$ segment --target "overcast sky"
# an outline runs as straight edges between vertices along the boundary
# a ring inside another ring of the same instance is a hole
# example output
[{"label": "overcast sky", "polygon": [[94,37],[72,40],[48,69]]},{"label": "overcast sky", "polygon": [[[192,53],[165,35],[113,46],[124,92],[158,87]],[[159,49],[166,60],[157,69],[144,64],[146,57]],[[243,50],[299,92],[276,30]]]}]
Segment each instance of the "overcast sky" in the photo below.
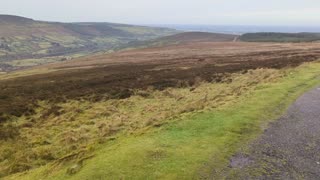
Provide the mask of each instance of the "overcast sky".
[{"label": "overcast sky", "polygon": [[0,14],[7,14],[24,16],[39,20],[71,22],[82,22],[86,21],[105,22],[114,22],[136,24],[195,24],[218,25],[307,25],[320,26],[320,0],[0,0]]}]

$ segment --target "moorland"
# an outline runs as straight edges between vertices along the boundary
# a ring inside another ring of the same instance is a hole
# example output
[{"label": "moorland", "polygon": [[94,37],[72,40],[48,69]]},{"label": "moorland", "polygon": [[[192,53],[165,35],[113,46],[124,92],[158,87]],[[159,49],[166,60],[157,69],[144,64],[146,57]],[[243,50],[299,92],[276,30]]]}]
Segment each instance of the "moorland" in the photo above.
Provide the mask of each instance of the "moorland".
[{"label": "moorland", "polygon": [[10,72],[0,75],[0,177],[7,179],[115,179],[123,178],[144,179],[162,179],[223,178],[228,177],[230,159],[240,148],[246,145],[261,134],[271,121],[280,116],[293,101],[306,90],[319,84],[320,66],[318,60],[320,56],[320,44],[316,42],[245,42],[237,35],[196,32],[186,32],[145,41],[132,41],[116,52],[95,54]]}]

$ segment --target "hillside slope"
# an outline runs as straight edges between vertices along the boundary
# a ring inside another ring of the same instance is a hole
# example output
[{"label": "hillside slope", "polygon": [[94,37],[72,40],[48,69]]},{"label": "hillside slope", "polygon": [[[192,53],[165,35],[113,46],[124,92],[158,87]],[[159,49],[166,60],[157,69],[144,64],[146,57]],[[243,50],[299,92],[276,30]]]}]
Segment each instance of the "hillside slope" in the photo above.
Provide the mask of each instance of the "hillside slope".
[{"label": "hillside slope", "polygon": [[238,36],[237,35],[225,34],[216,33],[200,32],[184,32],[176,34],[162,37],[146,41],[133,41],[119,48],[124,49],[124,48],[151,47],[156,47],[168,45],[181,44],[191,43],[200,42],[231,42],[237,40]]},{"label": "hillside slope", "polygon": [[225,34],[216,33],[198,32],[183,32],[185,33],[181,33],[169,36],[159,38],[160,40],[164,40],[178,42],[201,42],[205,41],[210,42],[229,42],[233,41],[236,36],[237,38],[237,35]]},{"label": "hillside slope", "polygon": [[[54,61],[65,60],[69,58],[69,56],[75,56],[101,50],[111,50],[119,46],[135,40],[147,40],[173,34],[177,32],[174,30],[163,28],[156,28],[118,24],[108,23],[64,23],[37,21],[22,17],[6,15],[0,15],[0,71],[10,71],[22,66],[31,66]],[[47,57],[54,57],[53,59]]]},{"label": "hillside slope", "polygon": [[[167,47],[147,48],[87,57],[62,63],[52,64],[33,68],[37,74],[9,79],[0,75],[0,178],[5,179],[134,179],[188,179],[193,176],[197,179],[221,179],[222,169],[228,166],[229,158],[244,144],[261,132],[263,125],[286,108],[280,104],[289,104],[301,92],[319,82],[320,64],[315,62],[296,67],[302,63],[317,60],[320,56],[319,45],[315,43],[304,43],[287,44],[283,43],[201,42],[173,45]],[[14,76],[17,72],[7,74]]]}]

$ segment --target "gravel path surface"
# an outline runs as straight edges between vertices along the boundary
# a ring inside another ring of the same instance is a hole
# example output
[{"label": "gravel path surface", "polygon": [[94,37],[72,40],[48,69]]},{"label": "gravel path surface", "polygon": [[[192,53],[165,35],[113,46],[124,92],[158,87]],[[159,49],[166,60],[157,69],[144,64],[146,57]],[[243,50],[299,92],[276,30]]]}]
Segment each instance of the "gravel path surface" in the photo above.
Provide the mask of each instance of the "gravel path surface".
[{"label": "gravel path surface", "polygon": [[264,132],[262,136],[255,141],[249,148],[242,153],[240,153],[233,157],[230,163],[231,173],[227,174],[227,179],[320,179],[320,86],[306,93],[302,96],[289,108],[287,113],[276,121],[272,123],[268,129]]}]

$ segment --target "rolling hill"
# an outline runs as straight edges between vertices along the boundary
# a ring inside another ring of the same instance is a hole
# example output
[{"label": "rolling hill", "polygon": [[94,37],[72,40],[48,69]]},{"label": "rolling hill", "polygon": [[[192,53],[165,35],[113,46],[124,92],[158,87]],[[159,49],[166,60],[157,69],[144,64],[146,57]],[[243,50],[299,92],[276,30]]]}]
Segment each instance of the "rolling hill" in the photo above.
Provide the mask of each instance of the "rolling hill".
[{"label": "rolling hill", "polygon": [[127,44],[120,47],[118,48],[121,49],[126,49],[135,48],[140,47],[138,48],[149,47],[156,47],[169,45],[180,44],[190,43],[203,42],[231,42],[237,40],[238,36],[237,35],[225,34],[218,33],[198,32],[183,32],[176,34],[162,37],[150,40],[144,41],[134,41],[130,42]]},{"label": "rolling hill", "polygon": [[78,56],[101,50],[107,51],[112,50],[119,46],[132,41],[141,40],[147,40],[177,33],[175,30],[164,28],[157,28],[119,24],[109,23],[63,23],[38,21],[31,19],[17,16],[5,15],[0,15],[0,71],[8,71],[24,67],[42,64],[50,62],[67,60],[69,58]]}]

